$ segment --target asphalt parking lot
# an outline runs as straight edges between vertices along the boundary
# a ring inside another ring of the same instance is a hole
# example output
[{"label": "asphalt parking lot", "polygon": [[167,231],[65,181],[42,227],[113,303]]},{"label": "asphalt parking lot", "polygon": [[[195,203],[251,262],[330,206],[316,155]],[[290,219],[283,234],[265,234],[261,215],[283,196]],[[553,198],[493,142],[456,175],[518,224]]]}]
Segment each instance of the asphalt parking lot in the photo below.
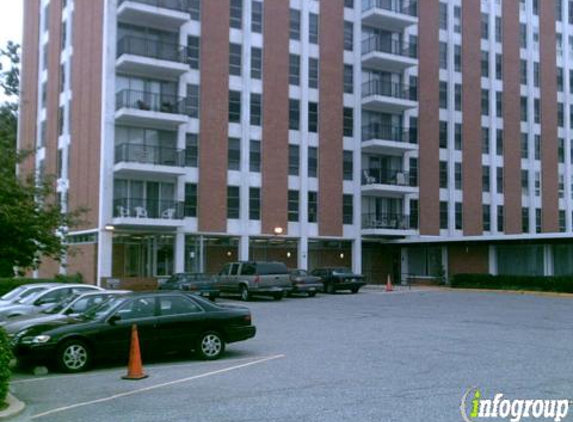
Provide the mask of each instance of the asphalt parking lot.
[{"label": "asphalt parking lot", "polygon": [[[255,339],[230,345],[224,359],[206,362],[178,358],[159,362],[143,362],[149,378],[134,382],[119,379],[126,372],[124,367],[108,366],[80,375],[49,374],[45,376],[17,373],[13,378],[12,391],[27,404],[26,410],[13,421],[75,422],[86,421],[199,421],[235,422],[256,421],[313,422],[361,421],[461,421],[460,406],[462,396],[469,387],[479,387],[484,395],[492,396],[498,392],[513,398],[573,398],[573,299],[527,295],[417,290],[390,293],[366,289],[357,294],[318,295],[314,298],[292,298],[278,302],[262,299],[249,303],[258,332]],[[573,408],[568,419],[573,421]]]}]

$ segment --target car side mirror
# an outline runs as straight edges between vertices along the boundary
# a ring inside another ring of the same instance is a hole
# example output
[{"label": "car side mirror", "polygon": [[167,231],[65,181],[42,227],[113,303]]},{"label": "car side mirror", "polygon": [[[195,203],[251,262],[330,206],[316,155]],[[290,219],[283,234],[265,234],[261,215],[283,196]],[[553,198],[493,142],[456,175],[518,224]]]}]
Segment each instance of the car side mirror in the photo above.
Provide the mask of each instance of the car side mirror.
[{"label": "car side mirror", "polygon": [[117,314],[113,314],[108,320],[108,323],[111,325],[115,325],[116,322],[121,320],[121,316]]}]

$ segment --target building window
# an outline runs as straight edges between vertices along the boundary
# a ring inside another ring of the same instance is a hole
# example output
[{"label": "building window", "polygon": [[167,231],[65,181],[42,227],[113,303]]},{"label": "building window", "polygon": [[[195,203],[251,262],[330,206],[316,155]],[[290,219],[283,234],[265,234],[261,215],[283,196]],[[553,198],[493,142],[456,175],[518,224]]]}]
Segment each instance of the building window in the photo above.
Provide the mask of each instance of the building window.
[{"label": "building window", "polygon": [[495,18],[495,38],[496,42],[501,43],[502,41],[502,21],[501,17],[497,16]]},{"label": "building window", "polygon": [[186,58],[187,62],[192,69],[199,69],[200,57],[200,41],[199,37],[193,36],[188,36],[187,41],[187,51]]},{"label": "building window", "polygon": [[308,177],[317,177],[318,159],[318,151],[316,147],[309,147],[308,150]]},{"label": "building window", "polygon": [[497,191],[497,193],[503,193],[504,190],[503,169],[502,167],[497,167],[496,170]]},{"label": "building window", "polygon": [[447,86],[447,82],[441,81],[439,83],[439,104],[440,108],[447,109],[448,105],[448,97]]},{"label": "building window", "polygon": [[298,86],[300,85],[300,56],[295,54],[289,54],[289,82],[291,85]]},{"label": "building window", "polygon": [[560,127],[564,127],[564,104],[560,102],[558,102],[557,105],[557,114],[558,126]]},{"label": "building window", "polygon": [[197,184],[186,183],[185,186],[184,214],[185,217],[197,217]]},{"label": "building window", "polygon": [[253,0],[252,5],[252,21],[251,28],[252,32],[257,33],[262,33],[263,8],[262,3],[258,1]]},{"label": "building window", "polygon": [[227,219],[236,219],[240,218],[240,188],[237,186],[228,186],[227,191]]},{"label": "building window", "polygon": [[228,138],[228,170],[240,170],[241,158],[241,140],[238,138]]},{"label": "building window", "polygon": [[251,79],[262,79],[262,49],[255,47],[251,47]]},{"label": "building window", "polygon": [[288,190],[288,222],[298,222],[299,218],[299,191],[293,190]]},{"label": "building window", "polygon": [[455,188],[457,190],[461,190],[462,188],[462,164],[457,162],[454,164]]},{"label": "building window", "polygon": [[503,130],[501,129],[497,129],[496,132],[496,154],[500,156],[503,156],[504,147],[503,136]]},{"label": "building window", "polygon": [[534,80],[534,85],[535,87],[539,87],[540,85],[540,67],[539,62],[534,62],[533,64],[534,68],[534,72],[533,76]]},{"label": "building window", "polygon": [[261,109],[261,94],[251,93],[250,122],[251,126],[261,126],[262,122]]},{"label": "building window", "polygon": [[463,144],[462,137],[462,125],[459,123],[455,123],[454,145],[455,149],[461,151],[462,149],[462,142]]},{"label": "building window", "polygon": [[419,201],[414,199],[410,199],[410,211],[409,224],[411,229],[417,229],[418,227],[419,215]]},{"label": "building window", "polygon": [[462,63],[461,60],[461,46],[455,43],[454,48],[454,70],[457,72],[461,72]]},{"label": "building window", "polygon": [[65,108],[62,106],[60,106],[58,112],[58,136],[64,135],[63,134],[64,130],[65,114]]},{"label": "building window", "polygon": [[462,88],[461,84],[455,84],[454,89],[455,87],[454,98],[454,102],[455,110],[458,111],[462,111]]},{"label": "building window", "polygon": [[198,167],[198,134],[187,133],[186,136],[185,162],[186,167]]},{"label": "building window", "polygon": [[564,163],[565,153],[564,147],[565,149],[565,147],[563,138],[559,138],[558,141],[558,160],[560,163]]},{"label": "building window", "polygon": [[412,157],[410,158],[409,159],[409,185],[412,186],[418,186],[418,158]]},{"label": "building window", "polygon": [[191,19],[196,21],[200,21],[200,10],[201,0],[190,0],[189,3],[189,12],[191,16]]},{"label": "building window", "polygon": [[442,188],[447,189],[448,185],[448,167],[447,162],[443,161],[439,161],[439,180],[440,188]]},{"label": "building window", "polygon": [[521,121],[523,122],[527,122],[528,118],[528,114],[527,99],[526,97],[522,97],[520,98],[521,116]]},{"label": "building window", "polygon": [[542,225],[542,211],[540,208],[536,208],[535,211],[535,217],[536,229],[536,233],[541,233]]},{"label": "building window", "polygon": [[299,130],[300,126],[300,101],[297,99],[289,99],[289,130]]},{"label": "building window", "polygon": [[310,12],[309,17],[309,42],[312,44],[318,44],[319,30],[319,26],[318,15]]},{"label": "building window", "polygon": [[540,135],[536,135],[538,134],[534,135],[534,156],[535,160],[540,160],[541,158],[541,139]]},{"label": "building window", "polygon": [[199,85],[193,84],[187,84],[187,95],[185,104],[186,108],[185,112],[189,117],[194,118],[199,118],[199,112],[200,108],[199,103],[200,99],[199,90]]},{"label": "building window", "polygon": [[308,105],[308,128],[309,132],[316,133],[318,130],[318,104],[314,102],[309,102]]},{"label": "building window", "polygon": [[309,60],[309,78],[308,82],[309,88],[318,88],[319,66],[319,64],[318,59],[310,57]]},{"label": "building window", "polygon": [[448,15],[447,4],[440,2],[439,5],[439,25],[440,29],[447,30],[448,28]]},{"label": "building window", "polygon": [[481,76],[486,78],[489,77],[489,56],[488,52],[482,50],[481,55]]},{"label": "building window", "polygon": [[489,90],[485,89],[481,89],[481,114],[485,116],[489,116]]},{"label": "building window", "polygon": [[462,230],[463,226],[463,220],[462,203],[456,201],[455,206],[455,229],[458,230]]},{"label": "building window", "polygon": [[496,54],[495,57],[496,75],[496,79],[501,81],[503,77],[502,72],[503,74],[503,66],[502,55],[500,54]]},{"label": "building window", "polygon": [[344,194],[343,197],[343,224],[353,224],[353,195],[349,194]]},{"label": "building window", "polygon": [[565,232],[566,230],[566,226],[565,211],[563,210],[559,210],[559,231],[561,232]]},{"label": "building window", "polygon": [[497,228],[498,232],[503,232],[504,230],[504,208],[502,205],[498,205],[497,208]]},{"label": "building window", "polygon": [[528,170],[521,170],[521,179],[522,195],[528,195],[529,189],[529,174]]},{"label": "building window", "polygon": [[447,149],[448,145],[448,122],[446,121],[440,121],[439,124],[439,147],[445,149]]},{"label": "building window", "polygon": [[230,28],[242,29],[242,16],[243,0],[231,0],[230,9]]},{"label": "building window", "polygon": [[237,91],[229,91],[229,123],[240,123],[241,119],[241,92]]},{"label": "building window", "polygon": [[454,32],[457,33],[461,33],[461,7],[459,6],[454,6]]},{"label": "building window", "polygon": [[311,223],[316,223],[317,221],[318,201],[317,192],[309,191],[308,194],[308,222]]},{"label": "building window", "polygon": [[300,149],[298,145],[294,145],[290,144],[289,147],[289,175],[295,176],[299,176],[300,162]]},{"label": "building window", "polygon": [[529,156],[528,147],[528,135],[525,133],[521,133],[521,158],[525,158],[526,160]]},{"label": "building window", "polygon": [[448,207],[448,203],[446,202],[441,201],[440,204],[440,229],[446,229],[448,228],[449,212]]},{"label": "building window", "polygon": [[345,107],[343,109],[343,135],[346,137],[353,137],[353,108]]},{"label": "building window", "polygon": [[290,39],[298,41],[300,40],[301,24],[301,14],[300,10],[294,9],[290,9],[290,20],[289,35]]},{"label": "building window", "polygon": [[527,49],[527,29],[526,24],[522,23],[520,25],[520,47],[524,49]]},{"label": "building window", "polygon": [[256,173],[260,173],[261,169],[261,142],[257,140],[250,140],[249,163],[249,167],[250,171]]},{"label": "building window", "polygon": [[483,166],[482,167],[482,191],[485,192],[489,192],[490,190],[490,167],[485,165]]},{"label": "building window", "polygon": [[353,152],[351,151],[343,151],[343,180],[347,180],[349,181],[353,180]]},{"label": "building window", "polygon": [[260,189],[252,187],[249,190],[249,220],[260,220]]},{"label": "building window", "polygon": [[490,231],[491,229],[491,222],[490,205],[485,203],[482,207],[483,228],[484,231]]},{"label": "building window", "polygon": [[535,98],[534,101],[534,122],[536,123],[540,123],[540,100],[537,98]]},{"label": "building window", "polygon": [[353,71],[354,69],[352,65],[345,64],[344,67],[344,93],[352,94],[354,90],[354,84]]},{"label": "building window", "polygon": [[523,207],[522,210],[522,230],[524,233],[528,233],[529,231],[529,208],[525,207]]},{"label": "building window", "polygon": [[564,82],[564,75],[563,68],[559,67],[557,69],[557,85],[558,91],[563,92]]},{"label": "building window", "polygon": [[489,134],[490,136],[489,128],[485,127],[482,127],[482,153],[485,154],[489,154]]},{"label": "building window", "polygon": [[439,45],[439,65],[441,69],[447,70],[448,59],[447,50],[447,43],[445,42],[440,42]]},{"label": "building window", "polygon": [[481,38],[485,40],[489,40],[489,18],[488,14],[482,13],[481,16]]},{"label": "building window", "polygon": [[353,45],[354,37],[353,30],[354,32],[354,27],[352,22],[345,21],[344,24],[344,49],[348,51],[353,51]]},{"label": "building window", "polygon": [[229,71],[230,75],[241,76],[242,56],[242,48],[240,44],[236,44],[230,43],[230,48]]},{"label": "building window", "polygon": [[503,99],[502,92],[500,91],[496,91],[495,96],[496,94],[496,116],[500,118],[504,117],[503,116]]}]

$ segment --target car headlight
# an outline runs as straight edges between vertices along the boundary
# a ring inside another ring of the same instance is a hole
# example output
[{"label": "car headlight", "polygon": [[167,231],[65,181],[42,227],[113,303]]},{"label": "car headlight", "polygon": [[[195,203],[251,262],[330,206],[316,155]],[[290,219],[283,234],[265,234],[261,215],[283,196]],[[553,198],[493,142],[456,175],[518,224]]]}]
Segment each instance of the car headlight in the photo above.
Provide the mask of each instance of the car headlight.
[{"label": "car headlight", "polygon": [[22,344],[43,344],[49,341],[50,340],[50,336],[46,335],[40,335],[36,336],[31,336],[23,337],[21,341]]}]

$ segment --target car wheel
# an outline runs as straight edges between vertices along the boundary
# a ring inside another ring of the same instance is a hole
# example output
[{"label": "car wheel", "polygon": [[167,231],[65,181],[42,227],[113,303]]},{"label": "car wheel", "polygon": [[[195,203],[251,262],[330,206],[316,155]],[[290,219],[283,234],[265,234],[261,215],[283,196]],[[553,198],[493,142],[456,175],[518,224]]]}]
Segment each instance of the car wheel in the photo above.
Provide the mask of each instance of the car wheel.
[{"label": "car wheel", "polygon": [[215,332],[207,332],[202,335],[199,339],[196,350],[200,358],[206,360],[213,360],[217,359],[221,356],[225,349],[225,344],[223,340],[219,334]]},{"label": "car wheel", "polygon": [[282,299],[284,294],[283,292],[280,292],[273,294],[273,299],[276,301],[278,301]]},{"label": "car wheel", "polygon": [[308,293],[308,297],[312,297],[311,298],[316,296],[316,292],[314,291]]},{"label": "car wheel", "polygon": [[326,287],[326,292],[329,294],[335,294],[335,288],[333,283],[328,283]]},{"label": "car wheel", "polygon": [[86,343],[80,340],[71,340],[64,343],[59,347],[59,351],[57,356],[59,368],[66,372],[80,372],[85,370],[90,366],[92,359],[92,353],[90,349],[86,344]]},{"label": "car wheel", "polygon": [[351,293],[354,294],[358,293],[359,289],[358,287],[354,287],[351,289]]},{"label": "car wheel", "polygon": [[245,301],[249,301],[251,299],[251,295],[247,287],[248,286],[242,285],[240,289],[240,292],[241,300]]}]

